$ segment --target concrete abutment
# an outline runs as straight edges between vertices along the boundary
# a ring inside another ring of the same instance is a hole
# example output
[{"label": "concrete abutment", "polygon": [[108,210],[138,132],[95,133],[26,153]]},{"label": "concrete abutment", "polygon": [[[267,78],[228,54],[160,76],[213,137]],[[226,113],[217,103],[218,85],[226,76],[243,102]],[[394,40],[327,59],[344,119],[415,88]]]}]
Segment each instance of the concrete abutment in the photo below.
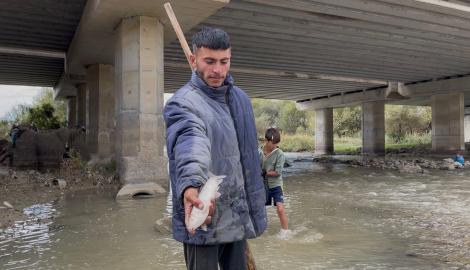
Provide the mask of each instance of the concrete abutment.
[{"label": "concrete abutment", "polygon": [[333,108],[324,108],[315,110],[315,155],[329,155],[333,154],[334,150],[333,131]]},{"label": "concrete abutment", "polygon": [[385,155],[385,101],[374,101],[372,102],[366,102],[362,103],[362,126],[362,153],[364,154]]},{"label": "concrete abutment", "polygon": [[76,118],[76,113],[77,97],[73,96],[75,97],[68,97],[67,100],[67,125],[69,128],[73,128],[76,124],[77,116]]},{"label": "concrete abutment", "polygon": [[87,104],[87,85],[85,84],[79,84],[77,87],[77,94],[76,103],[77,101],[76,108],[76,124],[80,126],[81,127],[86,127]]},{"label": "concrete abutment", "polygon": [[164,122],[162,114],[164,102],[163,47],[163,25],[157,18],[140,16],[123,19],[116,30],[115,70],[116,90],[116,153],[117,169],[122,183],[125,184],[136,181],[151,181],[164,186],[168,186],[167,159],[164,155]]},{"label": "concrete abutment", "polygon": [[86,120],[87,146],[92,157],[106,160],[110,158],[114,155],[114,134],[115,88],[115,71],[112,65],[97,64],[88,66],[87,71],[87,105]]},{"label": "concrete abutment", "polygon": [[465,125],[464,121],[465,117],[464,104],[464,93],[460,92],[448,93],[432,95],[432,150],[436,153],[446,153],[450,151],[459,151],[464,150],[465,133]]}]

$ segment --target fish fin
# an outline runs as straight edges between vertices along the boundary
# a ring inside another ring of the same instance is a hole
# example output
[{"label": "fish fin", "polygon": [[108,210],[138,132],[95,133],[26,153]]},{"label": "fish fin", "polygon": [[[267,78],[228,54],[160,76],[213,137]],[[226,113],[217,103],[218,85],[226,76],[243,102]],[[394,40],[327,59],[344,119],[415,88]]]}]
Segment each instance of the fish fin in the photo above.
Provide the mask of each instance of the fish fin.
[{"label": "fish fin", "polygon": [[208,172],[209,179],[210,178],[215,177],[215,175],[214,175],[210,172]]},{"label": "fish fin", "polygon": [[221,193],[217,192],[215,194],[215,198],[217,198],[221,196]]},{"label": "fish fin", "polygon": [[207,231],[207,225],[206,224],[202,224],[201,227],[204,231]]},{"label": "fish fin", "polygon": [[224,180],[221,179],[219,180],[217,180],[217,184],[219,184]]}]

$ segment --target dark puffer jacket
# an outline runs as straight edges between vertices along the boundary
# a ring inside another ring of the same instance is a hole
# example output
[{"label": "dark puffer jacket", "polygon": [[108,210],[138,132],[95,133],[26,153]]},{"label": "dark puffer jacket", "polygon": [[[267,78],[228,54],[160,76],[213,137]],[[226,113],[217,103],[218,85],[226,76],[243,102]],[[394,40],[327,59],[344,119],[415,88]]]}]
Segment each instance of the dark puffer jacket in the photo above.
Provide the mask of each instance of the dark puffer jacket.
[{"label": "dark puffer jacket", "polygon": [[[265,193],[261,175],[261,168],[258,154],[256,129],[251,101],[243,91],[233,85],[233,80],[228,73],[223,86],[217,88],[209,87],[194,71],[190,82],[179,90],[166,104],[163,113],[167,128],[166,132],[171,184],[173,196],[173,237],[180,242],[198,245],[228,243],[257,237],[261,235],[267,226],[267,219],[265,207]],[[206,232],[198,228],[194,236],[187,231],[184,221],[183,192],[188,187],[198,187],[203,185],[208,178],[209,171],[215,175],[227,175],[220,187],[221,197],[217,198],[214,214]]]}]

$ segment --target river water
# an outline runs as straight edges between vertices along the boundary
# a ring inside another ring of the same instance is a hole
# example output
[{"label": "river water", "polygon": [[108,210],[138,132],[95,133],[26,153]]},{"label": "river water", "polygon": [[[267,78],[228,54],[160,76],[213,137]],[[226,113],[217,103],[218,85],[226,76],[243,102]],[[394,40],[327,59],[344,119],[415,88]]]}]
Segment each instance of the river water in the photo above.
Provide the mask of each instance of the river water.
[{"label": "river water", "polygon": [[[418,251],[434,250],[436,243],[428,228],[414,227],[406,223],[403,217],[410,214],[422,215],[431,213],[445,215],[454,221],[469,220],[470,214],[469,178],[470,170],[434,171],[425,175],[404,175],[395,171],[348,167],[342,164],[318,164],[306,160],[302,162],[293,162],[293,167],[284,169],[285,208],[292,233],[288,235],[279,235],[280,225],[275,208],[268,207],[269,226],[261,237],[249,241],[258,269],[458,269],[451,264],[440,261],[411,256]],[[6,232],[6,237],[0,240],[0,269],[185,269],[182,244],[172,240],[171,235],[154,231],[154,222],[169,213],[168,197],[115,201],[115,193],[108,191],[90,191],[71,195],[45,205],[31,207],[28,211],[34,214],[30,222],[17,224],[17,229]],[[34,215],[62,215],[51,224],[38,225],[34,221]],[[286,157],[292,160],[291,154]]]}]

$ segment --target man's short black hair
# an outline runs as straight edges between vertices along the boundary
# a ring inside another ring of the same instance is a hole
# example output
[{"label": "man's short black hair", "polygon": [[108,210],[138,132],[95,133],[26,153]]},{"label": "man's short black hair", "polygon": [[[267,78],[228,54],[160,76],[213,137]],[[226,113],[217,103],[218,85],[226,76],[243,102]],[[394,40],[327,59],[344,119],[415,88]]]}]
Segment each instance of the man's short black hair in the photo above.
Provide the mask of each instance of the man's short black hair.
[{"label": "man's short black hair", "polygon": [[202,29],[192,36],[193,53],[195,53],[196,49],[200,49],[201,47],[205,47],[214,50],[226,50],[230,48],[230,41],[229,37],[226,32],[220,29],[211,27],[207,27]]},{"label": "man's short black hair", "polygon": [[279,143],[281,140],[280,136],[280,132],[275,128],[271,128],[267,130],[265,134],[265,139],[269,140],[267,141],[271,141],[275,144]]}]

